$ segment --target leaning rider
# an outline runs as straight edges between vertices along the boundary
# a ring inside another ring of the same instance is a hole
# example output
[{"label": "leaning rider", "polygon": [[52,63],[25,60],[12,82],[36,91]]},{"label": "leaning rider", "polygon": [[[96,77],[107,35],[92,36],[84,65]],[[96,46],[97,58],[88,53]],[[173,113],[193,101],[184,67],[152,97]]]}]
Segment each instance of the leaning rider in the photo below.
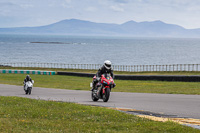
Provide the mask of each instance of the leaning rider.
[{"label": "leaning rider", "polygon": [[97,84],[100,79],[101,75],[105,73],[109,73],[112,78],[114,79],[113,71],[111,67],[111,61],[108,60],[104,61],[104,65],[100,68],[96,74],[96,78],[97,79],[93,80],[93,82],[92,90],[95,88],[96,82]]}]

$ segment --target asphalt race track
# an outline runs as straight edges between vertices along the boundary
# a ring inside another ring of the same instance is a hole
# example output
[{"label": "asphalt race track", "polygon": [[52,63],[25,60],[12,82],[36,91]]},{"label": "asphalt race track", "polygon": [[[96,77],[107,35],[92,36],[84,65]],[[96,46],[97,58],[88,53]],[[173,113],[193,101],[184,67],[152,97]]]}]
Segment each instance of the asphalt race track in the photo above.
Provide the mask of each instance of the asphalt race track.
[{"label": "asphalt race track", "polygon": [[158,94],[138,93],[133,93],[115,92],[111,92],[111,95],[109,101],[105,103],[101,99],[97,102],[93,102],[91,98],[91,93],[89,90],[87,91],[72,90],[56,89],[46,88],[34,87],[31,95],[25,95],[25,93],[22,86],[8,85],[0,84],[0,96],[10,96],[25,97],[34,99],[53,100],[58,101],[73,102],[83,104],[87,104],[101,106],[119,108],[126,108],[146,111],[168,115],[173,115],[171,116],[178,117],[191,118],[200,119],[200,95],[193,95],[171,94]]}]

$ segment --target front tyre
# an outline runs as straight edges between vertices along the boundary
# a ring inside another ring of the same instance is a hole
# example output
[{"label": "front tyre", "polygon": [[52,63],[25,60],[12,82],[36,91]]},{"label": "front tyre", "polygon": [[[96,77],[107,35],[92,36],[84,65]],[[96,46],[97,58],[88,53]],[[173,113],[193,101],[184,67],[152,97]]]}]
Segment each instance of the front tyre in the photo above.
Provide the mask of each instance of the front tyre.
[{"label": "front tyre", "polygon": [[31,87],[27,89],[29,96],[31,93],[32,87],[31,89]]},{"label": "front tyre", "polygon": [[27,95],[28,94],[28,90],[29,89],[25,90],[25,94]]},{"label": "front tyre", "polygon": [[105,93],[103,95],[103,101],[106,102],[109,100],[110,92],[110,88],[106,88],[105,91]]}]

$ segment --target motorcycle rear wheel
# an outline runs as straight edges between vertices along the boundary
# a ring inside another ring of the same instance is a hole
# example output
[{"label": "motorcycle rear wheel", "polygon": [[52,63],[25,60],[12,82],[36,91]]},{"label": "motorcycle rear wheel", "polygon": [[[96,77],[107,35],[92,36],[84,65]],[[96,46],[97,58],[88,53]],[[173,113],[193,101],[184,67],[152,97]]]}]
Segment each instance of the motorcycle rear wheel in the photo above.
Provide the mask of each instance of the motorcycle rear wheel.
[{"label": "motorcycle rear wheel", "polygon": [[110,92],[110,88],[106,88],[108,89],[105,89],[105,94],[103,94],[103,101],[106,102],[109,100]]}]

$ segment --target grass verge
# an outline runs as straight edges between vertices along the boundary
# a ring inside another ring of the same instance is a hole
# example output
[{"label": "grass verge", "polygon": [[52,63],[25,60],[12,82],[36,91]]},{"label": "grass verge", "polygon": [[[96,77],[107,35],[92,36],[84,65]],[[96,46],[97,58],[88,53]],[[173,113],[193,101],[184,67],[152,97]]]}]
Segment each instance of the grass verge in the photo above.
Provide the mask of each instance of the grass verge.
[{"label": "grass verge", "polygon": [[36,100],[24,98],[12,97],[0,97],[0,132],[36,132],[74,132],[72,133],[81,132],[113,132],[117,132],[121,133],[128,132],[138,132],[142,133],[157,132],[190,133],[196,133],[200,130],[184,126],[171,122],[158,122],[149,120],[144,118],[140,118],[132,115],[123,113],[115,110],[107,109],[100,107],[94,107],[81,105],[72,103],[68,103],[48,101]]},{"label": "grass verge", "polygon": [[[114,80],[117,85],[112,91],[117,92],[128,92],[149,93],[154,93],[173,94],[195,94],[200,95],[200,84],[197,82],[178,82],[158,81],[145,81],[125,80]],[[35,82],[34,87],[56,88],[62,89],[81,90],[90,90],[89,83],[92,82],[92,78],[83,77],[69,76],[56,75],[52,76],[46,75],[31,75],[31,77]],[[22,85],[22,83],[26,75],[24,74],[0,74],[0,84]]]}]

